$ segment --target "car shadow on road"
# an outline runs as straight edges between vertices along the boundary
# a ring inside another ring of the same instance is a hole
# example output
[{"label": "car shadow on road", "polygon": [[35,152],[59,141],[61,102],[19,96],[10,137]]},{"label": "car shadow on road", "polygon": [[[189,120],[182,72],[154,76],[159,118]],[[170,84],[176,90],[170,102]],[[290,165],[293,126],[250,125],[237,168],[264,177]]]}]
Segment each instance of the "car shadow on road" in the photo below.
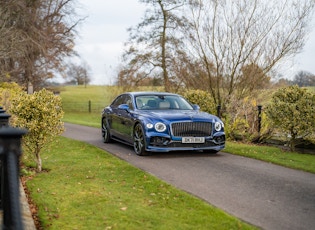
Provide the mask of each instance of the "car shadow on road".
[{"label": "car shadow on road", "polygon": [[[198,157],[207,158],[209,157],[214,158],[219,157],[223,157],[223,156],[222,152],[214,153],[210,153],[199,151],[181,151],[161,152],[149,152],[148,155],[144,156],[137,156],[134,151],[132,146],[128,145],[118,142],[111,142],[113,143],[108,143],[104,146],[105,148],[104,149],[110,152],[115,153],[117,153],[114,155],[123,155],[127,154],[130,155],[134,155],[135,157],[144,158],[160,158],[158,159],[165,158],[185,158],[194,157],[194,158]],[[116,154],[119,153],[121,154]]]},{"label": "car shadow on road", "polygon": [[223,156],[220,152],[216,153],[206,153],[199,151],[173,151],[171,152],[153,152],[146,156],[144,157],[157,158],[184,158],[195,157],[193,158],[200,157],[204,158],[207,157],[215,158],[217,157],[221,157]]}]

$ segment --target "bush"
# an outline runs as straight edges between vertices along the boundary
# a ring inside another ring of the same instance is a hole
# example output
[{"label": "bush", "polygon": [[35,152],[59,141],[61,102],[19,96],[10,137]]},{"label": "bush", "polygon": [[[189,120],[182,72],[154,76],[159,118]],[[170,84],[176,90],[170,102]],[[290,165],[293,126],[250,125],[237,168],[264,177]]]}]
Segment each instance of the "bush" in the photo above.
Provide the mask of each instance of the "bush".
[{"label": "bush", "polygon": [[[221,118],[225,124],[225,131],[227,138],[234,140],[250,141],[261,142],[265,139],[269,137],[271,132],[270,127],[270,122],[268,122],[264,113],[261,114],[262,120],[260,133],[258,133],[258,120],[257,101],[248,97],[241,100],[231,99],[229,105],[224,107],[222,110],[222,114]],[[183,94],[191,103],[200,105],[201,110],[213,114],[217,114],[217,106],[214,101],[210,94],[204,91],[200,90],[190,90]]]},{"label": "bush", "polygon": [[315,94],[311,92],[297,86],[288,86],[280,89],[274,93],[270,103],[265,112],[272,122],[274,126],[280,129],[282,133],[284,133],[288,141],[291,151],[294,151],[295,146],[306,140],[314,142],[315,138]]},{"label": "bush", "polygon": [[42,90],[31,95],[24,92],[20,93],[18,96],[11,99],[11,106],[9,111],[15,118],[12,125],[18,127],[27,129],[28,133],[23,138],[23,143],[28,154],[30,154],[35,159],[38,171],[42,171],[42,161],[40,155],[41,150],[49,143],[53,141],[57,135],[61,134],[64,129],[64,125],[62,121],[63,113],[61,105],[61,98],[46,90],[42,88]]},{"label": "bush", "polygon": [[261,126],[259,131],[258,128],[258,104],[256,99],[252,99],[248,97],[243,98],[245,99],[231,99],[229,105],[226,109],[225,118],[226,126],[226,132],[229,139],[236,140],[248,141],[257,142],[262,142],[269,137],[270,133],[270,125],[266,118],[266,117],[263,111],[261,113]]},{"label": "bush", "polygon": [[23,92],[23,90],[19,85],[15,83],[11,83],[3,82],[4,83],[0,83],[0,105],[6,109],[7,111],[11,104],[11,99]]},{"label": "bush", "polygon": [[214,101],[210,94],[205,91],[199,90],[189,90],[182,95],[193,104],[197,104],[199,106],[202,111],[207,112],[212,114],[216,114],[216,110],[217,106]]}]

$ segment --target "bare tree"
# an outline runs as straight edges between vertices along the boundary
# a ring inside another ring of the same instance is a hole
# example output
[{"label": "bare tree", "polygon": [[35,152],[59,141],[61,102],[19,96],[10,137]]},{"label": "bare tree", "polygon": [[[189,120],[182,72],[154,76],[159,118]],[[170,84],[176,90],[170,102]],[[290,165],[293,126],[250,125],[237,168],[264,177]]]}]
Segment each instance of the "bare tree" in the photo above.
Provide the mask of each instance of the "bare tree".
[{"label": "bare tree", "polygon": [[296,84],[301,87],[306,86],[315,86],[315,75],[309,72],[305,71],[299,71],[294,77],[293,82],[291,83]]},{"label": "bare tree", "polygon": [[[44,80],[53,77],[56,71],[60,71],[63,67],[63,58],[73,54],[74,40],[76,31],[75,28],[81,20],[77,18],[74,8],[74,0],[46,0],[30,1],[16,0],[14,1],[1,1],[1,5],[10,2],[15,4],[13,9],[9,13],[9,20],[12,26],[6,26],[22,36],[22,40],[23,48],[19,55],[9,55],[1,56],[1,62],[6,64],[6,68],[2,70],[2,73],[10,73],[11,80],[19,82],[22,85],[27,85],[30,81],[36,89]],[[3,45],[8,47],[11,41],[6,41]]]},{"label": "bare tree", "polygon": [[129,29],[130,35],[129,43],[127,44],[128,48],[124,55],[124,61],[128,63],[128,67],[129,71],[123,73],[133,74],[133,78],[140,72],[142,78],[144,72],[146,77],[161,73],[165,88],[165,91],[170,91],[170,78],[169,74],[170,68],[170,63],[174,56],[173,52],[177,49],[170,48],[175,44],[179,44],[180,40],[175,32],[177,27],[181,22],[178,16],[179,14],[178,10],[182,7],[185,1],[183,0],[141,0],[139,1],[146,4],[151,7],[146,12],[144,20],[135,27]]},{"label": "bare tree", "polygon": [[[26,33],[20,28],[24,26],[25,15],[24,6],[20,0],[6,1],[0,0],[0,79],[3,81],[9,78],[9,76],[14,68],[13,60],[25,55],[26,51],[25,45],[29,40]],[[15,69],[18,67],[16,65]]]},{"label": "bare tree", "polygon": [[[203,63],[203,70],[207,75],[207,82],[208,90],[214,98],[216,104],[225,104],[235,92],[239,93],[243,91],[250,92],[248,85],[243,83],[254,84],[261,81],[267,80],[266,75],[276,68],[280,61],[292,56],[301,50],[305,42],[305,36],[308,31],[308,23],[313,12],[315,2],[312,0],[282,0],[278,1],[274,0],[269,1],[253,0],[238,0],[228,1],[214,0],[210,1],[206,0],[195,0],[190,2],[190,11],[187,15],[190,25],[189,30],[184,31],[187,35],[188,41],[186,45],[191,60],[201,60]],[[251,66],[250,77],[247,69]],[[250,81],[251,76],[255,77],[255,81]],[[247,67],[246,74],[243,73]]]},{"label": "bare tree", "polygon": [[76,64],[72,63],[68,64],[67,68],[66,79],[71,80],[69,81],[74,81],[79,85],[85,85],[86,88],[86,86],[91,80],[90,72],[90,68],[86,62],[82,62],[81,64]]},{"label": "bare tree", "polygon": [[270,84],[271,84],[270,81],[271,77],[266,74],[260,67],[255,64],[251,64],[247,65],[244,65],[241,70],[241,75],[238,80],[235,84],[235,89],[233,95],[236,96],[236,99],[242,99],[245,97],[249,95],[253,96],[255,93],[261,89],[269,88]]}]

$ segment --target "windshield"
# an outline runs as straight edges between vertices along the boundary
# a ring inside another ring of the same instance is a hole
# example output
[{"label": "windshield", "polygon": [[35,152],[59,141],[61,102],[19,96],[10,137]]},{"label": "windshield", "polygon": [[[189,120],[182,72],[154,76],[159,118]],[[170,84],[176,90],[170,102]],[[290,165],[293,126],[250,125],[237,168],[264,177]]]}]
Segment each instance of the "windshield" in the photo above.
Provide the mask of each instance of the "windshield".
[{"label": "windshield", "polygon": [[183,98],[179,96],[173,95],[142,95],[136,97],[136,105],[137,109],[142,110],[174,110],[172,109],[181,110],[193,110],[193,108],[190,103]]}]

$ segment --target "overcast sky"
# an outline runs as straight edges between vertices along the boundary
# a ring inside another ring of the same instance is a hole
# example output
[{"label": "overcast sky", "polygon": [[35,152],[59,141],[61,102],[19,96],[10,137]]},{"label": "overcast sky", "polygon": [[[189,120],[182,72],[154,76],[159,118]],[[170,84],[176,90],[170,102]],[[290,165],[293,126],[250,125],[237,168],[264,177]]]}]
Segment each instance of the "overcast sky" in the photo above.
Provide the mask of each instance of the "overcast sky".
[{"label": "overcast sky", "polygon": [[[97,0],[79,0],[82,5],[82,14],[88,17],[78,29],[80,37],[77,41],[75,49],[91,68],[92,84],[104,85],[113,84],[117,67],[120,62],[120,58],[123,51],[123,45],[128,39],[128,35],[127,28],[137,25],[143,17],[145,9],[144,4],[140,4],[137,0],[117,0],[113,1],[107,0],[103,1]],[[284,68],[283,75],[289,75],[293,76],[296,72],[301,70],[310,72],[315,74],[315,28],[313,29],[302,52],[296,56],[296,58]]]}]

